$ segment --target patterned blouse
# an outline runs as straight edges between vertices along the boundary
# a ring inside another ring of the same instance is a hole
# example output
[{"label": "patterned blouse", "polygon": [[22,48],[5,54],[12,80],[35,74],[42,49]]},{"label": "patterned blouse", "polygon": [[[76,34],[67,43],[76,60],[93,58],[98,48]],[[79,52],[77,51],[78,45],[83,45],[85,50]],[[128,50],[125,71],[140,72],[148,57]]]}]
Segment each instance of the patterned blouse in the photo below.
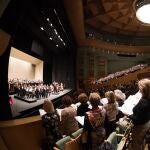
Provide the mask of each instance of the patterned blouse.
[{"label": "patterned blouse", "polygon": [[84,128],[83,126],[84,130],[90,131],[93,131],[95,129],[101,127],[99,128],[103,127],[105,118],[105,114],[104,110],[101,109],[97,107],[96,109],[92,109],[92,110],[86,113],[84,123]]},{"label": "patterned blouse", "polygon": [[43,149],[52,150],[55,145],[56,141],[57,141],[62,138],[62,135],[59,128],[60,124],[60,122],[58,114],[55,112],[51,113],[48,113],[42,116],[42,125],[45,129],[46,134],[46,138],[44,142],[45,144],[43,145],[45,145]]}]

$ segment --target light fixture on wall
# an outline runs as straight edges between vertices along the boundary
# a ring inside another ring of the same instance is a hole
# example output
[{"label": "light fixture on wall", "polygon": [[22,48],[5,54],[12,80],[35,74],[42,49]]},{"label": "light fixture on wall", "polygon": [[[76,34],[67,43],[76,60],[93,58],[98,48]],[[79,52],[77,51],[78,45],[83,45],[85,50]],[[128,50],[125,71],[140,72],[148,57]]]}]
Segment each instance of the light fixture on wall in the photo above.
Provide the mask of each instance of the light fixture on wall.
[{"label": "light fixture on wall", "polygon": [[148,25],[149,24],[150,26],[150,0],[136,0],[135,4],[136,14],[137,19],[143,23],[147,24]]}]

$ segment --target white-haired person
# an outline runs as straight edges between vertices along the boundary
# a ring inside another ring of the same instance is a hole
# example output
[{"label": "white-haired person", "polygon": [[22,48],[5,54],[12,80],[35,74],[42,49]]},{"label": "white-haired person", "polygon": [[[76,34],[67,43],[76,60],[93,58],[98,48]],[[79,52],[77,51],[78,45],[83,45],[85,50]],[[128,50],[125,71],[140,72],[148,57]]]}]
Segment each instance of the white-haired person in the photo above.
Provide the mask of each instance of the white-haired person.
[{"label": "white-haired person", "polygon": [[46,137],[43,141],[42,146],[42,150],[53,150],[53,148],[55,145],[56,141],[57,141],[62,138],[62,135],[59,126],[60,128],[60,120],[58,115],[54,108],[53,103],[52,104],[51,100],[45,100],[43,106],[43,108],[46,113],[46,114],[42,116],[42,125],[45,129]]},{"label": "white-haired person", "polygon": [[115,92],[114,93],[116,98],[116,102],[117,102],[119,107],[123,105],[126,98],[126,96],[121,90],[117,89],[113,91]]},{"label": "white-haired person", "polygon": [[131,118],[133,122],[133,123],[132,138],[130,146],[130,150],[143,150],[144,148],[144,138],[146,134],[146,133],[150,128],[150,79],[146,78],[145,79],[141,79],[138,83],[139,92],[143,95],[142,96],[140,100],[137,104],[133,109],[133,115],[130,115],[129,118]]},{"label": "white-haired person", "polygon": [[[124,103],[126,99],[126,96],[121,90],[117,89],[113,91],[115,92],[114,93],[116,101],[118,105],[118,107],[121,107]],[[116,121],[117,121],[121,118],[124,117],[124,113],[123,115],[122,111],[118,110],[118,113],[116,117]]]}]

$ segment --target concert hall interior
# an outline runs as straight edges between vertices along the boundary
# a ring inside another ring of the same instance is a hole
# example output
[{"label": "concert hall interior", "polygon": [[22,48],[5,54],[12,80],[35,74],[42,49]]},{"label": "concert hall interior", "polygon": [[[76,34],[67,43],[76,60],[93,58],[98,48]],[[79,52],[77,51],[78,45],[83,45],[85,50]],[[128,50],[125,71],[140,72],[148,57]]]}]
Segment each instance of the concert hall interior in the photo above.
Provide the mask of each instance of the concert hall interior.
[{"label": "concert hall interior", "polygon": [[[132,115],[135,104],[143,97],[139,94],[138,87],[138,82],[144,78],[150,78],[150,23],[143,23],[137,17],[136,11],[141,7],[150,3],[145,0],[50,0],[0,0],[0,62],[1,66],[0,77],[0,150],[25,150],[29,148],[35,150],[39,149],[44,150],[40,146],[45,135],[43,131],[42,121],[43,109],[43,105],[46,100],[51,101],[61,120],[62,110],[64,110],[65,104],[62,99],[66,96],[70,96],[72,100],[72,106],[78,114],[78,109],[82,103],[79,97],[80,93],[86,93],[88,100],[88,112],[92,107],[89,101],[90,97],[90,93],[94,92],[99,93],[100,97],[99,102],[100,107],[105,108],[108,91],[113,91],[116,98],[117,110],[125,114]],[[80,128],[82,129],[85,122],[76,116]],[[117,101],[117,94],[121,94],[122,97]],[[121,133],[128,141],[129,136]],[[58,145],[54,145],[56,149],[61,149]],[[77,145],[72,150],[81,148]],[[123,144],[124,148],[128,144]],[[109,136],[106,140],[109,141]],[[74,138],[70,135],[71,139]]]}]

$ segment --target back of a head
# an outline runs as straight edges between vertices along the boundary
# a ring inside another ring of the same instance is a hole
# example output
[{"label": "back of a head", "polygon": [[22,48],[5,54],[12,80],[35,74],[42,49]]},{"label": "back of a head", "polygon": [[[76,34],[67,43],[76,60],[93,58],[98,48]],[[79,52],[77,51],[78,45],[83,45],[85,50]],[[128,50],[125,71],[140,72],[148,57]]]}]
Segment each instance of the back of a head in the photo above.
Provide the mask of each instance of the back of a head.
[{"label": "back of a head", "polygon": [[141,79],[138,83],[139,90],[142,94],[142,97],[149,99],[150,99],[150,79],[146,78],[145,79]]},{"label": "back of a head", "polygon": [[88,97],[85,93],[81,93],[78,97],[78,101],[81,103],[86,103],[88,101]]},{"label": "back of a head", "polygon": [[111,103],[115,103],[115,96],[113,91],[108,91],[105,93],[105,96],[108,100],[109,105]]},{"label": "back of a head", "polygon": [[69,106],[72,104],[72,98],[68,95],[64,95],[66,96],[63,96],[61,100],[62,100],[63,105],[68,107]]},{"label": "back of a head", "polygon": [[121,90],[117,89],[115,90],[114,91],[115,97],[119,100],[123,100],[123,102],[126,98],[126,96]]},{"label": "back of a head", "polygon": [[45,112],[49,113],[53,113],[55,110],[52,102],[50,101],[52,100],[45,100],[43,106],[43,110],[44,108]]},{"label": "back of a head", "polygon": [[100,95],[98,93],[94,92],[95,93],[90,93],[89,100],[91,104],[91,105],[95,107],[99,105],[100,101]]}]

